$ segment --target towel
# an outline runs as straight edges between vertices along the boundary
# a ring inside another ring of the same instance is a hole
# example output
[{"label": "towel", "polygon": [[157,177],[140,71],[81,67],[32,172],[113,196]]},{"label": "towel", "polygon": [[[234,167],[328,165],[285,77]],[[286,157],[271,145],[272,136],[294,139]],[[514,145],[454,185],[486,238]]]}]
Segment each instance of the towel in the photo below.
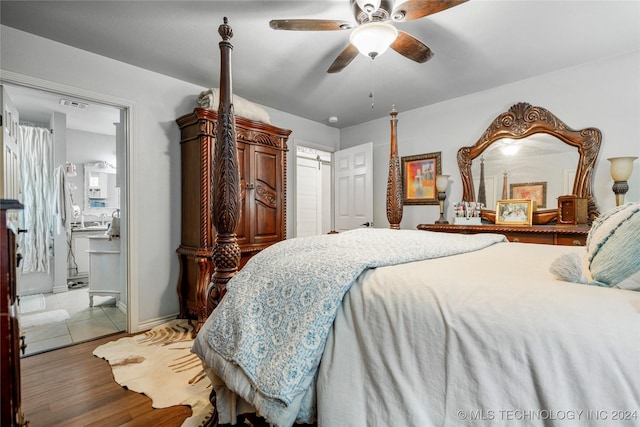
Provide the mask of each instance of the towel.
[{"label": "towel", "polygon": [[120,211],[121,210],[117,209],[112,213],[112,218],[111,223],[109,229],[107,233],[108,237],[108,240],[112,240],[115,237],[120,237]]},{"label": "towel", "polygon": [[56,218],[56,230],[58,235],[62,234],[63,232],[68,233],[70,232],[70,224],[71,224],[69,212],[73,205],[70,192],[67,184],[65,166],[59,166],[55,169],[54,174],[53,213]]}]

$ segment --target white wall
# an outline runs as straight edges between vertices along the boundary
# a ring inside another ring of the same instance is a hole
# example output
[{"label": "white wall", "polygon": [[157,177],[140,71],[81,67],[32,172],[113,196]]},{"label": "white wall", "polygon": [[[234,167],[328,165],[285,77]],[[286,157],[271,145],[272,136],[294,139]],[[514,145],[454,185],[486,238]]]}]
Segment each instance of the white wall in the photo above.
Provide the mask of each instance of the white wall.
[{"label": "white wall", "polygon": [[[65,231],[58,232],[58,227],[54,225],[54,257],[53,261],[54,265],[54,282],[53,293],[66,292],[68,289],[67,283],[68,271],[67,254],[68,250],[67,235]],[[54,143],[53,150],[53,160],[54,168],[64,164],[66,157],[66,145],[68,136],[66,125],[66,115],[55,111],[51,116],[49,125],[52,130]],[[52,223],[57,224],[57,218],[54,214]]]},{"label": "white wall", "polygon": [[[175,251],[180,243],[180,170],[179,129],[175,122],[176,118],[190,112],[197,104],[197,96],[204,88],[4,26],[0,26],[0,69],[32,77],[128,100],[135,103],[134,132],[132,136],[133,154],[130,165],[131,189],[130,245],[134,283],[138,290],[137,324],[148,325],[159,319],[177,314],[178,306],[176,287],[179,267]],[[273,124],[294,131],[292,135],[332,147],[338,146],[339,130],[269,108]],[[250,100],[250,95],[236,90],[237,94]],[[290,157],[288,165],[294,165]]]},{"label": "white wall", "polygon": [[[631,155],[640,157],[640,53],[632,53],[566,69],[410,111],[402,111],[402,106],[398,104],[398,149],[400,157],[440,151],[442,155],[442,173],[451,175],[447,215],[451,215],[451,204],[461,200],[462,188],[456,160],[457,151],[460,147],[473,145],[496,117],[520,101],[546,108],[573,129],[596,127],[602,131],[603,139],[594,175],[594,198],[601,212],[614,207],[615,202],[607,157]],[[385,206],[390,134],[389,118],[342,129],[340,137],[342,149],[370,141],[374,141],[374,167],[377,171],[374,178],[374,223],[378,226],[388,225]],[[438,206],[424,206],[405,206],[401,227],[413,229],[420,223],[432,223],[439,218]],[[626,201],[640,201],[640,160],[635,162],[634,172],[629,181],[630,189]]]}]

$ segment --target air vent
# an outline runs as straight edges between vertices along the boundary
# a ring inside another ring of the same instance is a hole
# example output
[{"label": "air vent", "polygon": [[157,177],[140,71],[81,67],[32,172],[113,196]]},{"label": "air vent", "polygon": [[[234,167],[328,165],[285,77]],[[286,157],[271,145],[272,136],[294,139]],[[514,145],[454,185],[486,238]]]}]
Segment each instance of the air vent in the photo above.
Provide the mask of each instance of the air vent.
[{"label": "air vent", "polygon": [[60,99],[60,105],[61,105],[82,110],[86,110],[88,108],[89,104],[81,102],[70,100],[64,99]]}]

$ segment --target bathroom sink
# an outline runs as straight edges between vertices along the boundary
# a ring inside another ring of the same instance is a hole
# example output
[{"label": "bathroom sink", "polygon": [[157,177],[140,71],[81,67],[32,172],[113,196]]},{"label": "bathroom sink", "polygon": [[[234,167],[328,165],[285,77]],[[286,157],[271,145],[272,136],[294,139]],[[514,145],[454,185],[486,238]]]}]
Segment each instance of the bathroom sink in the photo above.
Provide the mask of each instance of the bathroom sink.
[{"label": "bathroom sink", "polygon": [[92,231],[105,231],[108,229],[107,225],[93,225],[89,226],[79,227],[73,228],[73,231],[85,231],[83,230]]},{"label": "bathroom sink", "polygon": [[84,230],[85,229],[90,230],[104,230],[106,231],[108,227],[105,225],[96,225],[94,226],[85,226]]}]

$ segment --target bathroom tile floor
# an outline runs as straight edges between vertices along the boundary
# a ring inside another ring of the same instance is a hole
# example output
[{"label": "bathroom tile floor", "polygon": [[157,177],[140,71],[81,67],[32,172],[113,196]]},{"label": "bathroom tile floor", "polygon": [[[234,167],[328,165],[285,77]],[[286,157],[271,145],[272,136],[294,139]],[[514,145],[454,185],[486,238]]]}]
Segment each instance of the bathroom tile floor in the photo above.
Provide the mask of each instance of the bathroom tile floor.
[{"label": "bathroom tile floor", "polygon": [[94,296],[94,307],[89,307],[88,288],[69,289],[69,292],[45,294],[45,309],[27,314],[34,314],[58,310],[66,310],[71,318],[65,320],[22,328],[26,344],[25,356],[43,352],[126,330],[126,315],[115,305],[115,298]]}]

